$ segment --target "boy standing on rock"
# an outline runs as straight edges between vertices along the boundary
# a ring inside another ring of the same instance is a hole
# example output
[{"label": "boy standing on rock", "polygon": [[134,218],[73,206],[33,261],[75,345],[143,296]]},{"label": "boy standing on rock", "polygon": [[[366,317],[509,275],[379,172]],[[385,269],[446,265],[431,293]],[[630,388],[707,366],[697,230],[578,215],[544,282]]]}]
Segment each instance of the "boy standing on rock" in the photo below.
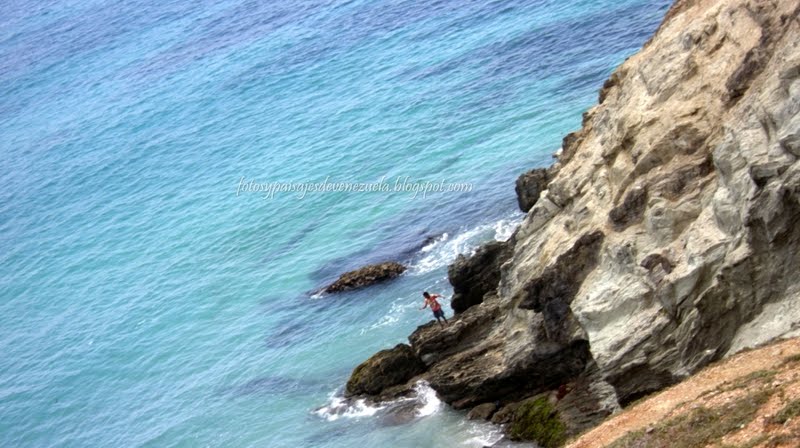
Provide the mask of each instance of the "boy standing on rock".
[{"label": "boy standing on rock", "polygon": [[429,306],[433,312],[433,314],[440,326],[444,326],[440,319],[444,320],[445,324],[449,324],[445,316],[441,306],[436,299],[442,297],[436,294],[430,295],[427,291],[422,293],[425,301],[423,306],[421,310]]}]

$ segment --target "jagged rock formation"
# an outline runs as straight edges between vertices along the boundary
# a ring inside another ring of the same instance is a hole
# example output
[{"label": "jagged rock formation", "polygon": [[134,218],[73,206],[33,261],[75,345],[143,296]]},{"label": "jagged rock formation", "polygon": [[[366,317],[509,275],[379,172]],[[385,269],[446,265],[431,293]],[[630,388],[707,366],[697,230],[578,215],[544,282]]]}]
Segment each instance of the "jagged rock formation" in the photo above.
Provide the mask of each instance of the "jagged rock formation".
[{"label": "jagged rock formation", "polygon": [[334,282],[323,290],[328,293],[340,292],[359,288],[382,282],[397,277],[406,270],[405,266],[396,262],[389,261],[365,266],[355,270],[344,273]]},{"label": "jagged rock formation", "polygon": [[515,190],[519,206],[522,211],[527,213],[535,204],[538,200],[542,192],[546,190],[549,177],[548,170],[543,168],[535,168],[519,176],[515,185]]},{"label": "jagged rock formation", "polygon": [[[547,171],[547,183],[508,245],[484,248],[484,259],[455,281],[466,305],[446,330],[422,327],[410,337],[412,351],[427,370],[422,375],[444,400],[457,408],[470,408],[490,402],[499,406],[491,420],[512,423],[519,401],[552,390],[566,390],[554,407],[569,434],[585,429],[632,400],[677,382],[712,361],[773,338],[800,334],[800,163],[800,2],[784,0],[677,0],[652,39],[613,73],[600,92],[599,104],[585,113],[582,129],[565,137],[556,164]],[[485,255],[509,250],[508,260],[503,257]],[[577,407],[575,397],[591,405]]]},{"label": "jagged rock formation", "polygon": [[500,266],[511,257],[513,246],[513,240],[508,242],[493,241],[479,248],[470,258],[460,254],[455,261],[448,269],[448,278],[453,288],[453,295],[451,299],[451,307],[457,315],[472,306],[483,302],[484,296],[495,293],[500,279]]}]

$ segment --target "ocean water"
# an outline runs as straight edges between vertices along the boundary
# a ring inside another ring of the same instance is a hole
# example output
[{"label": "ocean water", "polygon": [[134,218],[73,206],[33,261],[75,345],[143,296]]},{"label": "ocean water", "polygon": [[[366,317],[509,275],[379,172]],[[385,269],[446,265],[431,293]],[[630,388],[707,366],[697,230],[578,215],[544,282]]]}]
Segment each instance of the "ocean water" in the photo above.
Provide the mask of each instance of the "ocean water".
[{"label": "ocean water", "polygon": [[[445,266],[459,253],[468,253],[484,240],[507,238],[519,220],[512,183],[526,169],[549,164],[564,134],[579,127],[581,112],[596,102],[597,90],[613,68],[638,49],[655,30],[668,6],[667,0],[519,1],[344,0],[263,2],[239,0],[205,1],[17,0],[0,5],[0,417],[0,447],[211,446],[218,447],[482,446],[499,438],[499,429],[473,422],[442,404],[424,383],[418,386],[426,404],[408,423],[393,422],[383,410],[361,404],[342,408],[340,393],[352,368],[377,350],[395,345],[432,315],[419,309],[422,289],[450,295]],[[386,259],[398,259],[412,266],[397,281],[334,297],[314,292],[348,268]],[[298,187],[326,182],[330,191],[298,191]],[[422,191],[436,184],[452,191]]]}]

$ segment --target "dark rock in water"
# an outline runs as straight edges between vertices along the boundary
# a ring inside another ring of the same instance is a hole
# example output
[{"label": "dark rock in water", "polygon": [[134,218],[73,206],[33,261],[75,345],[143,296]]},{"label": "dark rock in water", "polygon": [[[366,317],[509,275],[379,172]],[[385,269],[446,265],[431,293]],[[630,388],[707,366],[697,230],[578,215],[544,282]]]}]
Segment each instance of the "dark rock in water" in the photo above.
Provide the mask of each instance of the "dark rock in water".
[{"label": "dark rock in water", "polygon": [[489,420],[497,409],[497,405],[494,403],[485,403],[475,407],[468,413],[467,418],[470,420]]},{"label": "dark rock in water", "polygon": [[482,302],[485,295],[496,291],[500,278],[500,267],[511,257],[513,248],[510,242],[492,241],[479,248],[474,255],[467,257],[459,255],[453,264],[448,267],[448,278],[453,287],[454,292],[451,302],[451,306],[456,314],[460,313],[473,306]]},{"label": "dark rock in water", "polygon": [[406,424],[412,421],[418,417],[418,411],[424,404],[415,399],[410,399],[404,401],[398,402],[391,405],[385,410],[381,416],[380,421],[383,425],[390,426],[396,426]]},{"label": "dark rock in water", "polygon": [[441,233],[439,234],[431,235],[427,235],[424,239],[422,243],[420,244],[420,248],[423,248],[433,243],[443,236],[442,235]]},{"label": "dark rock in water", "polygon": [[376,264],[369,265],[343,274],[333,283],[325,288],[324,291],[330,293],[339,292],[364,287],[395,278],[405,271],[406,267],[399,263],[395,262],[384,262]]},{"label": "dark rock in water", "polygon": [[399,344],[393,348],[380,351],[356,368],[346,384],[346,396],[363,395],[376,395],[389,388],[406,383],[411,378],[425,371],[426,367],[407,344]]},{"label": "dark rock in water", "polygon": [[522,211],[526,213],[533,207],[538,200],[542,191],[547,190],[548,178],[548,170],[544,168],[536,168],[520,175],[516,182],[515,189],[519,206]]}]

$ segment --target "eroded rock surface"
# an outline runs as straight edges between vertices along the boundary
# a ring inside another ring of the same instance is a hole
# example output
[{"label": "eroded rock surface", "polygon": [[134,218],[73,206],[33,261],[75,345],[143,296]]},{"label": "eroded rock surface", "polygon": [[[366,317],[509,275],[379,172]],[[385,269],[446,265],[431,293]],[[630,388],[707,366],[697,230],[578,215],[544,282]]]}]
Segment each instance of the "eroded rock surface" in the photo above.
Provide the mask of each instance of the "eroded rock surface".
[{"label": "eroded rock surface", "polygon": [[451,301],[451,306],[456,314],[460,313],[475,305],[482,303],[485,295],[495,293],[500,279],[500,266],[510,258],[513,248],[512,242],[493,241],[481,246],[472,256],[459,255],[455,261],[448,269],[448,278],[454,291]]}]

